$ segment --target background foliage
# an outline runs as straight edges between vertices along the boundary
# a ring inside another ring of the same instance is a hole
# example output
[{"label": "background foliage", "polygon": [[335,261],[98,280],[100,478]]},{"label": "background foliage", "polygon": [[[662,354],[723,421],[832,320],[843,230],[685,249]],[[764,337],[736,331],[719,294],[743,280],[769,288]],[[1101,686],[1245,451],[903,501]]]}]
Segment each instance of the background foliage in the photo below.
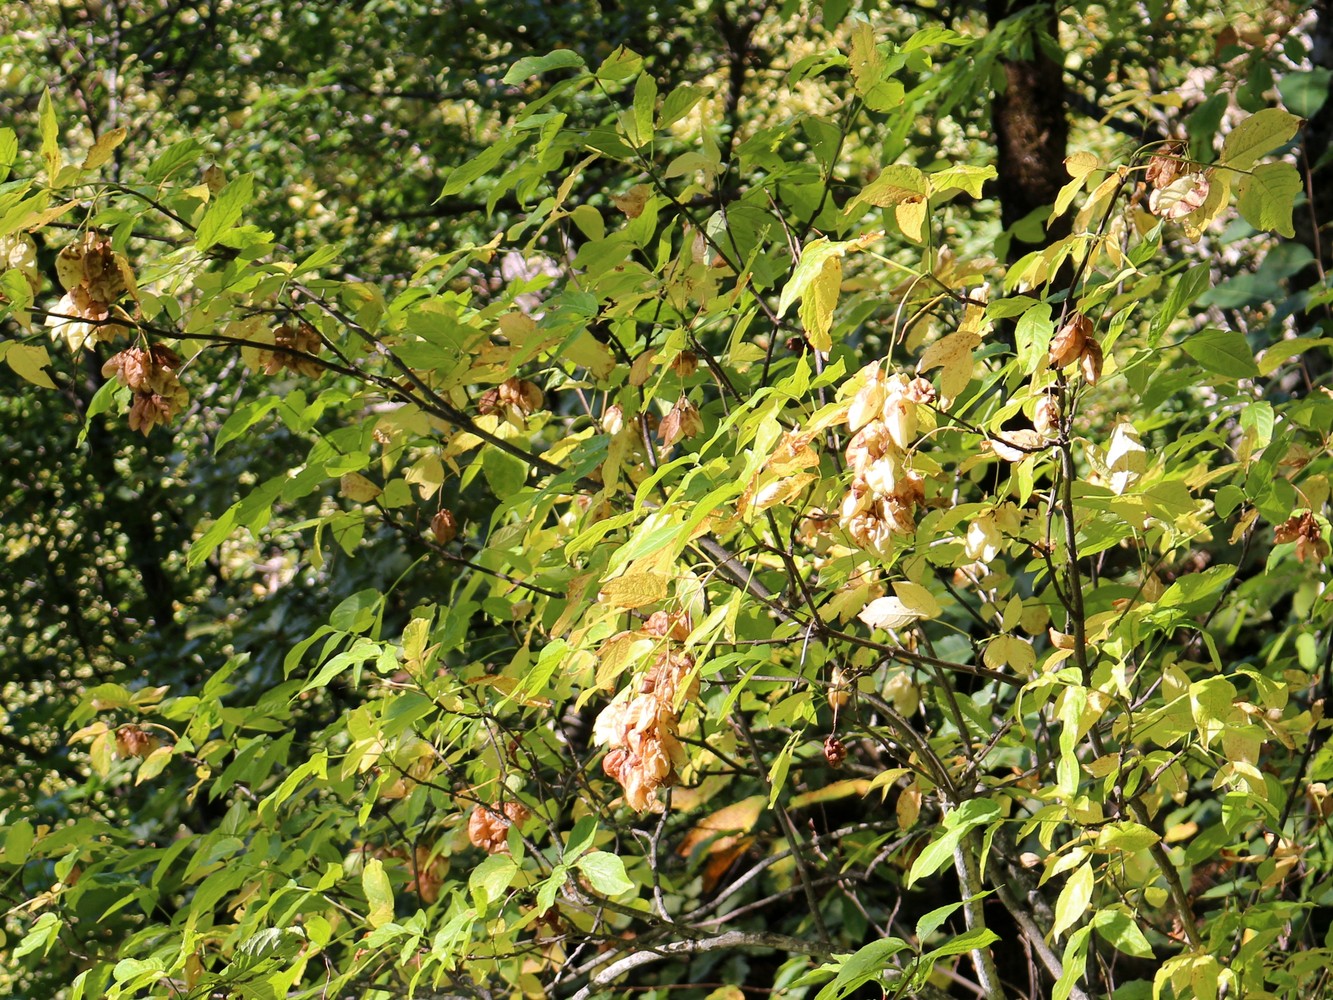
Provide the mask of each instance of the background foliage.
[{"label": "background foliage", "polygon": [[1324,4],[814,5],[596,3],[107,2],[7,5],[0,14],[3,487],[0,989],[28,997],[530,996],[1321,996],[1329,968],[1329,499],[1328,198],[1333,16]]}]

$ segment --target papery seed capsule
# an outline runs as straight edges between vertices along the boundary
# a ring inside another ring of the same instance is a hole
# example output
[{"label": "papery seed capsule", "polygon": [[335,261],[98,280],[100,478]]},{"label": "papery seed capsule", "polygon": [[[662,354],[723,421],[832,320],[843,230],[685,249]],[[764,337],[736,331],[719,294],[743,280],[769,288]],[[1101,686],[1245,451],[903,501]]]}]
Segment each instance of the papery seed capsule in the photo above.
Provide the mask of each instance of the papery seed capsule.
[{"label": "papery seed capsule", "polygon": [[1069,319],[1055,334],[1050,341],[1048,352],[1049,363],[1055,368],[1063,368],[1081,357],[1086,343],[1092,332],[1092,323],[1083,313],[1075,313]]},{"label": "papery seed capsule", "polygon": [[832,768],[840,768],[846,760],[847,752],[845,745],[834,735],[829,735],[824,742],[823,748],[826,761]]},{"label": "papery seed capsule", "polygon": [[435,514],[431,521],[431,531],[438,544],[446,545],[456,537],[458,528],[458,523],[454,514],[449,509],[442,509]]}]

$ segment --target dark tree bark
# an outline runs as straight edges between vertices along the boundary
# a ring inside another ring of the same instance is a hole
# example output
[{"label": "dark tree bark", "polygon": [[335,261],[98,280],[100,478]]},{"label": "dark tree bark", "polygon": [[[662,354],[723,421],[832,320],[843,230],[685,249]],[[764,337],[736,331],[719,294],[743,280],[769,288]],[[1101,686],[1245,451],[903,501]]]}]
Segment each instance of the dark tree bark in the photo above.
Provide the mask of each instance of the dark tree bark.
[{"label": "dark tree bark", "polygon": [[[1007,229],[1039,208],[1051,205],[1068,178],[1064,167],[1068,138],[1063,68],[1033,38],[1029,58],[1012,58],[1001,61],[1007,86],[995,95],[992,107],[992,121],[998,152],[997,185],[1002,211],[1002,222]],[[992,30],[1003,21],[1041,5],[1029,0],[987,0],[987,13]],[[1014,239],[1009,248],[1010,261],[1069,232],[1067,220],[1056,220],[1044,241],[1033,245]],[[1058,38],[1058,24],[1053,6],[1044,17],[1044,28],[1052,38]]]}]

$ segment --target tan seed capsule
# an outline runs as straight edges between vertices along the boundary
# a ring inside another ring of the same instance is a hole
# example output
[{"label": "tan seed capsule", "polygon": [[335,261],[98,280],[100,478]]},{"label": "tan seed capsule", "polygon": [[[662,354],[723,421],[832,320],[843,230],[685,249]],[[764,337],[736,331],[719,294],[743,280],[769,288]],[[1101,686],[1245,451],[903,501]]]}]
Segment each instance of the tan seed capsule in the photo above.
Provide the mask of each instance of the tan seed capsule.
[{"label": "tan seed capsule", "polygon": [[1048,361],[1053,368],[1063,368],[1081,357],[1086,343],[1092,332],[1092,323],[1083,313],[1075,313],[1069,319],[1053,336],[1048,349]]},{"label": "tan seed capsule", "polygon": [[1095,385],[1100,377],[1103,365],[1103,352],[1099,345],[1090,337],[1086,342],[1083,350],[1079,358],[1080,370],[1085,381],[1090,385]]},{"label": "tan seed capsule", "polygon": [[458,528],[458,523],[454,514],[449,509],[442,509],[435,514],[431,521],[431,531],[438,544],[446,545],[456,537]]}]

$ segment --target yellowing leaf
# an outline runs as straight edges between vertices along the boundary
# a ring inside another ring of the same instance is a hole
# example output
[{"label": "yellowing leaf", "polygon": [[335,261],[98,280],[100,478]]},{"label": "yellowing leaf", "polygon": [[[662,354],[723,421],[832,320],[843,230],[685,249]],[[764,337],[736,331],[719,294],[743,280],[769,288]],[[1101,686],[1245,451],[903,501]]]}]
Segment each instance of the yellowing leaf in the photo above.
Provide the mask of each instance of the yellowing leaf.
[{"label": "yellowing leaf", "polygon": [[942,338],[925,349],[917,365],[918,374],[936,367],[941,367],[940,393],[944,400],[951,401],[964,389],[971,378],[973,365],[971,352],[981,343],[981,336],[969,330],[960,330]]},{"label": "yellowing leaf", "polygon": [[914,607],[909,607],[900,597],[882,597],[872,601],[858,614],[858,618],[872,628],[895,629],[904,627],[927,616]]},{"label": "yellowing leaf", "polygon": [[125,139],[128,133],[124,127],[111,130],[102,134],[97,140],[83,161],[81,169],[86,170],[92,170],[98,168],[110,159],[114,151]]},{"label": "yellowing leaf", "polygon": [[[853,244],[843,242],[831,242],[821,237],[807,243],[802,250],[800,258],[779,299],[778,316],[784,315],[798,300],[802,302],[800,315],[812,346],[817,350],[826,352],[832,347],[828,333],[841,284],[841,258]],[[811,296],[814,301],[807,306],[806,302]]]},{"label": "yellowing leaf", "polygon": [[650,573],[637,573],[622,576],[604,583],[598,597],[599,602],[620,608],[633,609],[645,606],[663,600],[667,593],[668,579],[664,574]]},{"label": "yellowing leaf", "polygon": [[394,914],[394,902],[391,884],[380,859],[372,858],[365,861],[362,876],[362,885],[370,908],[366,918],[374,929],[392,920]]},{"label": "yellowing leaf", "polygon": [[340,480],[340,491],[343,496],[357,503],[367,503],[373,500],[382,493],[381,488],[372,481],[360,473],[350,472],[343,475]]},{"label": "yellowing leaf", "polygon": [[833,313],[840,293],[842,278],[842,266],[839,257],[832,257],[827,260],[803,297],[799,309],[799,315],[808,340],[814,349],[825,353],[831,350],[832,344],[830,333]]},{"label": "yellowing leaf", "polygon": [[1074,153],[1067,157],[1064,162],[1067,171],[1072,178],[1082,178],[1100,166],[1100,162],[1095,154],[1085,151]]},{"label": "yellowing leaf", "polygon": [[905,200],[895,205],[895,217],[905,236],[914,242],[922,242],[924,226],[928,204],[925,198],[919,197],[912,199]]},{"label": "yellowing leaf", "polygon": [[919,617],[931,619],[939,616],[942,609],[935,598],[928,589],[921,585],[907,580],[893,582],[893,588],[895,593],[904,606],[916,612]]},{"label": "yellowing leaf", "polygon": [[10,342],[0,344],[0,352],[11,369],[22,378],[29,382],[44,388],[53,389],[58,388],[44,369],[50,364],[50,358],[46,348],[38,345],[26,345]]},{"label": "yellowing leaf", "polygon": [[1019,637],[1011,635],[999,635],[986,644],[983,656],[986,666],[994,670],[999,670],[1008,667],[1021,676],[1030,676],[1035,668],[1036,660],[1035,650],[1031,644]]},{"label": "yellowing leaf", "polygon": [[59,128],[49,89],[44,90],[38,104],[38,120],[41,155],[46,166],[49,181],[54,187],[63,163],[58,141]]},{"label": "yellowing leaf", "polygon": [[888,207],[912,200],[924,200],[929,191],[929,186],[925,176],[918,168],[907,165],[895,164],[885,167],[878,177],[863,189],[848,205],[849,211],[862,201],[878,207]]},{"label": "yellowing leaf", "polygon": [[811,805],[845,798],[855,795],[863,796],[872,790],[872,780],[863,778],[840,780],[820,788],[793,796],[788,804],[791,809],[801,809]]},{"label": "yellowing leaf", "polygon": [[702,818],[695,827],[686,833],[677,849],[679,856],[687,857],[700,845],[714,838],[708,848],[710,853],[725,849],[735,837],[718,837],[718,834],[744,834],[751,830],[764,808],[766,797],[762,795],[748,797],[714,812]]},{"label": "yellowing leaf", "polygon": [[927,178],[932,195],[948,193],[960,189],[975,199],[981,197],[984,183],[997,176],[996,168],[990,165],[980,166],[957,164],[929,174]]},{"label": "yellowing leaf", "polygon": [[1270,108],[1261,110],[1243,121],[1230,132],[1224,142],[1220,159],[1221,163],[1236,170],[1248,170],[1265,154],[1290,140],[1299,128],[1301,119],[1285,111]]}]

